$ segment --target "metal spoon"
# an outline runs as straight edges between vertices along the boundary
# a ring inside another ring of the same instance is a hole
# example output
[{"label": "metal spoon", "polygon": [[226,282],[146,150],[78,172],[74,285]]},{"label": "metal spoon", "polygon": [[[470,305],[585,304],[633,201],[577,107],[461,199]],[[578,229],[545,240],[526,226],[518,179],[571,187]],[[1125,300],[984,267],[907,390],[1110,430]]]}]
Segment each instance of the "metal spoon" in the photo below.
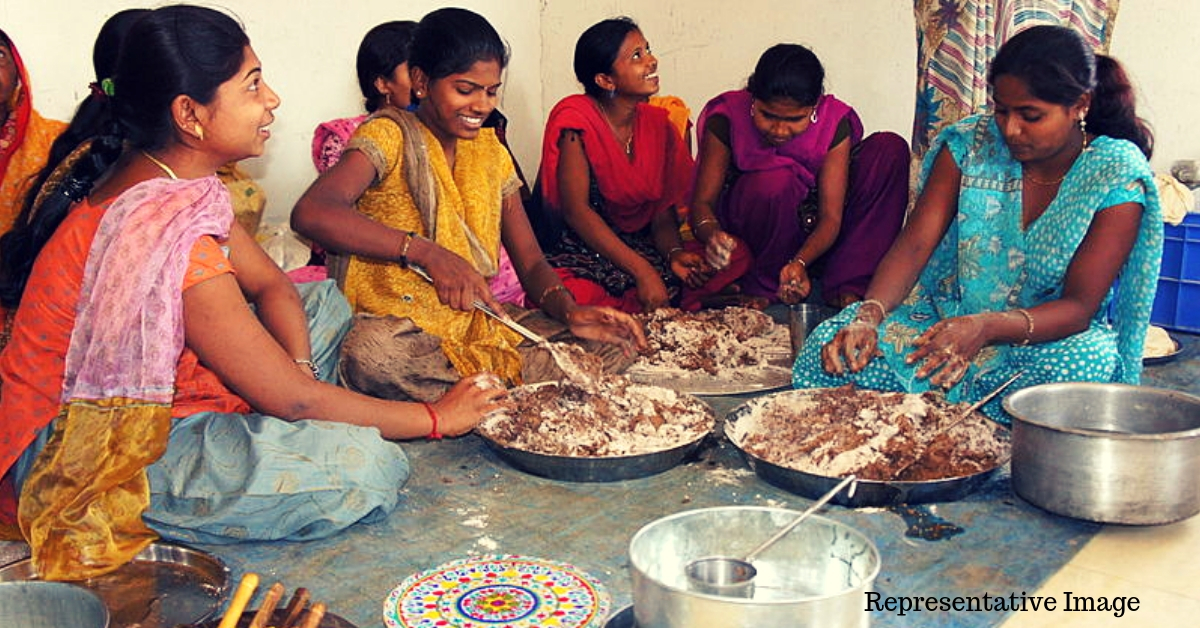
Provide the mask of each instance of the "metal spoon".
[{"label": "metal spoon", "polygon": [[857,485],[857,477],[852,475],[844,479],[801,514],[771,537],[740,559],[736,558],[715,556],[697,559],[690,562],[685,566],[685,571],[692,589],[698,592],[721,596],[749,598],[753,596],[753,579],[758,573],[752,562],[757,556],[789,533],[812,514],[822,507],[848,485],[852,485],[847,496],[853,498]]},{"label": "metal spoon", "polygon": [[[472,306],[490,317],[505,325],[523,337],[539,345],[543,345],[547,344],[547,340],[543,337],[522,325],[506,315],[495,311],[480,300],[477,299],[472,302]],[[421,267],[411,263],[408,268],[431,284],[434,283],[432,277]]]}]

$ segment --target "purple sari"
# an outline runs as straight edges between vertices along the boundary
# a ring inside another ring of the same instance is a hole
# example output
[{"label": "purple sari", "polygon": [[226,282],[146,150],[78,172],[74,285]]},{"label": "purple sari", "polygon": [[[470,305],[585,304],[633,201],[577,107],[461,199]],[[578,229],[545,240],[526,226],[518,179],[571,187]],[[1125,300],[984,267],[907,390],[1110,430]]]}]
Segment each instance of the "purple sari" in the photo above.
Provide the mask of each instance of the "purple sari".
[{"label": "purple sari", "polygon": [[802,205],[814,205],[818,175],[843,119],[849,123],[852,160],[841,230],[833,247],[813,263],[814,272],[820,273],[824,299],[828,302],[845,293],[862,296],[878,263],[900,229],[907,203],[909,151],[906,142],[895,133],[877,133],[864,140],[862,122],[850,106],[827,93],[817,103],[817,122],[785,144],[774,147],[763,140],[750,115],[752,96],[745,90],[722,93],[707,104],[699,117],[699,133],[703,135],[709,117],[716,114],[728,119],[732,159],[731,168],[737,175],[722,193],[715,212],[724,230],[744,240],[753,252],[754,264],[741,281],[745,294],[775,298],[778,291],[780,271],[802,246],[808,234],[803,226],[799,211]]}]

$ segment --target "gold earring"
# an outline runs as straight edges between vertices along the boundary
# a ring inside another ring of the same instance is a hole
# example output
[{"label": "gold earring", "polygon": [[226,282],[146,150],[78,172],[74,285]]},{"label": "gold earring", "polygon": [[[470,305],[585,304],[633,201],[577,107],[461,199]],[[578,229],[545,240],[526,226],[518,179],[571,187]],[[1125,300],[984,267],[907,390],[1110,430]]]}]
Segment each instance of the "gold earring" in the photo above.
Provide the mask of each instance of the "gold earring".
[{"label": "gold earring", "polygon": [[204,139],[204,134],[202,126],[197,123],[194,128],[198,140],[203,141]]}]

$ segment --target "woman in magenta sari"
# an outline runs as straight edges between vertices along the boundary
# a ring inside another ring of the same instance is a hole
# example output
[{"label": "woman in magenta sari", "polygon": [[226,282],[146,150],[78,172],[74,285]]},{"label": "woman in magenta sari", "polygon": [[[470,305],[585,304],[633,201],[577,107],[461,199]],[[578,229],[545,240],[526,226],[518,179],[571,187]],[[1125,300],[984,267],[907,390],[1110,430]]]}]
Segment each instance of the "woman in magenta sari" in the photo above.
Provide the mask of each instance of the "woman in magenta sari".
[{"label": "woman in magenta sari", "polygon": [[863,124],[852,107],[823,91],[824,69],[812,51],[796,44],[779,44],[767,50],[760,58],[745,90],[726,92],[709,101],[699,117],[700,146],[690,216],[692,231],[706,247],[706,257],[714,261],[733,246],[733,236],[747,243],[755,260],[740,281],[743,293],[794,303],[807,298],[812,289],[811,275],[820,274],[824,302],[838,307],[861,299],[877,265],[900,229],[908,200],[908,144],[893,132],[880,132],[863,139]]}]

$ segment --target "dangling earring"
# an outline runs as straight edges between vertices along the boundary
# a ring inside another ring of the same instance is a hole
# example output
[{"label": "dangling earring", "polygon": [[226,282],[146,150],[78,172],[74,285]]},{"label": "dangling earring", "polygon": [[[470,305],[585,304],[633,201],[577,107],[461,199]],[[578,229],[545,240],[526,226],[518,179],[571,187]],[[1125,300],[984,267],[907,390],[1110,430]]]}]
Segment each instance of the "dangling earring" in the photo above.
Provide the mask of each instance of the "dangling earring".
[{"label": "dangling earring", "polygon": [[810,122],[813,124],[817,123],[818,119],[817,111],[815,107],[814,108],[810,116]]},{"label": "dangling earring", "polygon": [[1082,149],[1080,150],[1086,151],[1090,149],[1086,128],[1086,111],[1079,117],[1079,124],[1082,136]]},{"label": "dangling earring", "polygon": [[204,134],[202,126],[197,123],[194,128],[196,134],[199,141],[204,141]]},{"label": "dangling earring", "polygon": [[608,95],[609,99],[614,99],[616,95],[615,88],[608,90]]}]

